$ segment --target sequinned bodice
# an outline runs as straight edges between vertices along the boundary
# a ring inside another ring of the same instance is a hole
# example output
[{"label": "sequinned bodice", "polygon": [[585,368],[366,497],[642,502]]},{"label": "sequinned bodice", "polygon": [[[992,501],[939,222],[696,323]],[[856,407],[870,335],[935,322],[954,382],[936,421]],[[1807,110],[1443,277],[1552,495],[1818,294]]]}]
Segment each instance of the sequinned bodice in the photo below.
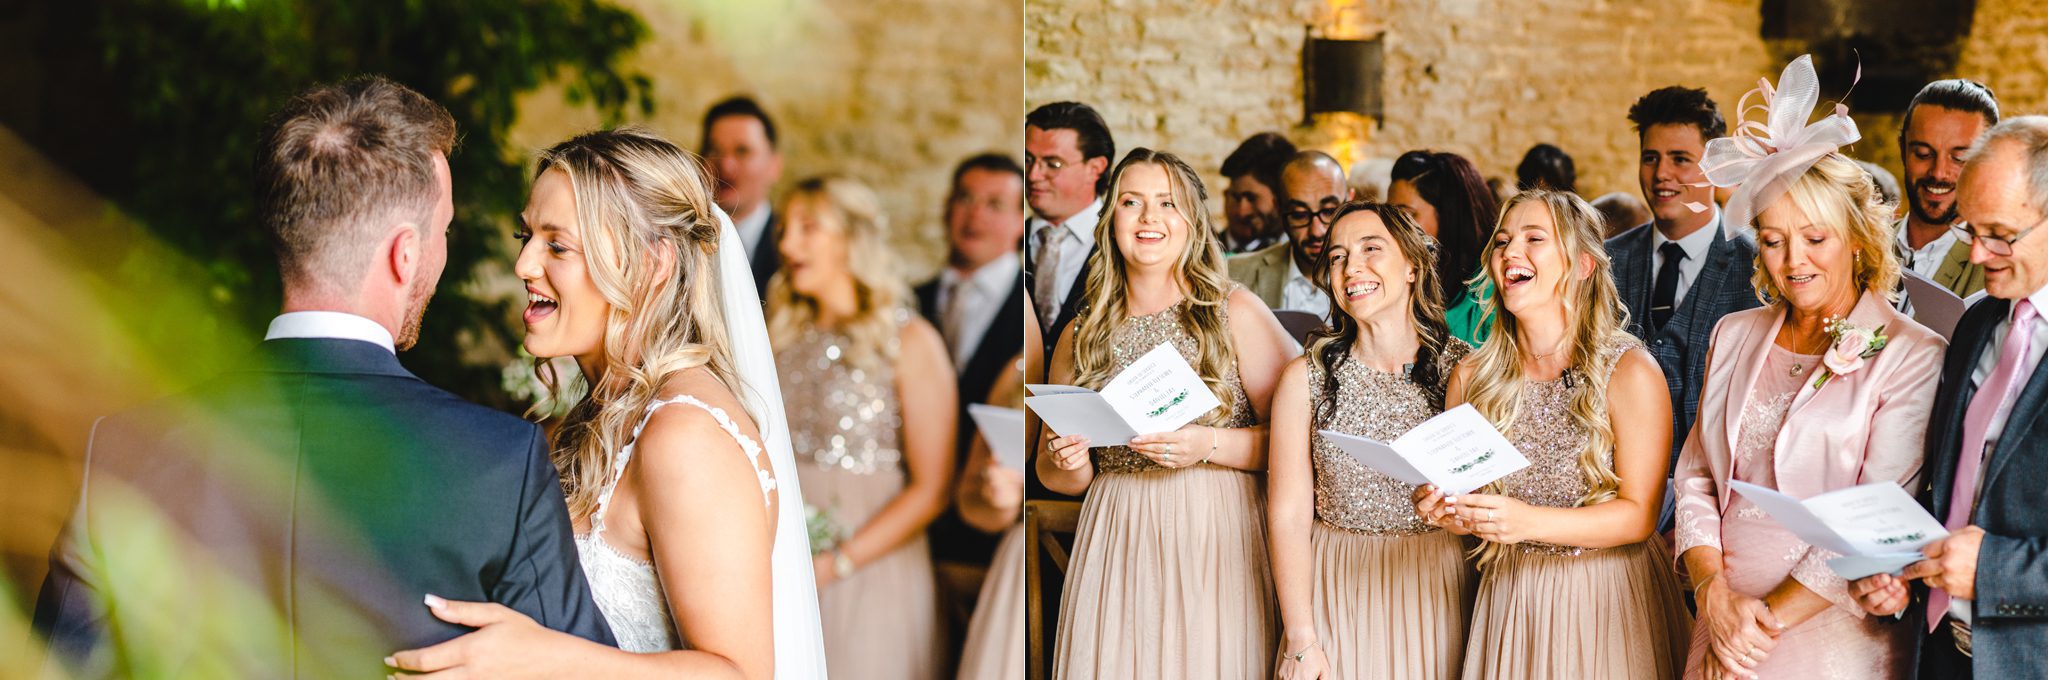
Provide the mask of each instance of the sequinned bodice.
[{"label": "sequinned bodice", "polygon": [[[1193,366],[1199,356],[1196,339],[1182,324],[1183,302],[1156,313],[1126,318],[1112,333],[1111,343],[1115,372],[1119,372],[1161,344],[1171,342],[1178,352]],[[1125,446],[1097,447],[1092,450],[1097,474],[1131,472],[1164,469],[1149,459]],[[1234,396],[1229,417],[1217,426],[1226,428],[1243,427],[1256,423],[1256,415],[1242,386],[1237,368],[1233,363],[1222,378],[1227,388]],[[1227,333],[1229,322],[1225,306],[1224,327]]]},{"label": "sequinned bodice", "polygon": [[[1497,492],[1533,505],[1561,508],[1578,507],[1590,489],[1590,482],[1581,470],[1579,460],[1590,435],[1570,417],[1571,400],[1579,390],[1591,388],[1590,381],[1597,380],[1604,387],[1611,375],[1588,379],[1573,371],[1563,377],[1547,381],[1526,381],[1523,386],[1519,416],[1504,435],[1531,462],[1528,467],[1511,474],[1496,483]],[[1525,552],[1576,556],[1590,549],[1533,542],[1523,542],[1515,546]],[[1639,345],[1631,336],[1611,341],[1606,350],[1612,360],[1618,364],[1618,355]],[[1612,450],[1600,453],[1599,460],[1610,472],[1613,468]]]},{"label": "sequinned bodice", "polygon": [[779,345],[775,353],[786,410],[790,417],[794,455],[813,464],[863,474],[899,470],[901,465],[900,432],[901,421],[893,364],[859,368],[850,361],[851,339],[839,332],[815,328]]},{"label": "sequinned bodice", "polygon": [[[1320,434],[1312,434],[1316,518],[1328,525],[1349,531],[1379,535],[1410,535],[1439,530],[1421,521],[1410,498],[1414,487],[1360,463]],[[1381,372],[1356,361],[1342,361],[1335,370],[1336,390],[1329,418],[1315,427],[1389,442],[1441,412],[1441,402],[1431,399],[1423,388],[1405,375]],[[1469,352],[1469,346],[1453,337],[1437,359],[1439,381],[1447,381],[1452,367]],[[1322,412],[1325,373],[1311,363],[1309,367],[1310,414]]]}]

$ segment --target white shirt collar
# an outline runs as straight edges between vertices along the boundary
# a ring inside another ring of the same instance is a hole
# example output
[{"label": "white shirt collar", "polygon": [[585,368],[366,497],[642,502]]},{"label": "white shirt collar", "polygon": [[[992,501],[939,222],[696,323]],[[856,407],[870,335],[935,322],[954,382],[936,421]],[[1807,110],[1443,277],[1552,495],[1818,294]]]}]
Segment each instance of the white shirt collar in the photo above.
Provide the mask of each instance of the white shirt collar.
[{"label": "white shirt collar", "polygon": [[1907,218],[1901,218],[1895,222],[1896,238],[1902,250],[1915,254],[1933,254],[1938,253],[1945,258],[1947,252],[1957,241],[1954,229],[1944,229],[1942,235],[1930,241],[1920,248],[1916,249],[1911,246],[1909,240],[1909,228]]},{"label": "white shirt collar", "polygon": [[746,218],[735,220],[734,226],[746,247],[750,258],[757,254],[763,244],[772,210],[765,200],[755,206]]},{"label": "white shirt collar", "polygon": [[[1715,232],[1721,228],[1721,213],[1715,207],[1715,215],[1706,225],[1679,239],[1674,240],[1686,254],[1686,259],[1693,262],[1703,262],[1711,246]],[[1665,243],[1674,241],[1666,237],[1663,232],[1652,225],[1653,248],[1653,253],[1660,250]]]},{"label": "white shirt collar", "polygon": [[[964,277],[969,285],[978,290],[1000,294],[1006,292],[1021,270],[1022,264],[1017,253],[1012,252],[991,260]],[[948,266],[940,275],[941,290],[949,288],[956,282],[961,281],[963,277],[959,271]]]},{"label": "white shirt collar", "polygon": [[[2036,324],[2048,319],[2048,285],[2044,285],[2044,287],[2035,291],[2026,298],[2032,302],[2036,312]],[[2007,319],[2012,319],[2011,312],[2009,307]],[[2017,300],[2012,305],[2017,305]]]},{"label": "white shirt collar", "polygon": [[375,344],[395,354],[395,347],[390,331],[380,324],[367,318],[343,312],[325,311],[302,311],[282,314],[272,320],[264,340],[296,338],[324,338],[356,340]]},{"label": "white shirt collar", "polygon": [[1036,239],[1038,230],[1049,223],[1055,225],[1079,240],[1086,248],[1093,248],[1095,244],[1095,221],[1099,218],[1103,205],[1102,199],[1098,197],[1081,210],[1056,223],[1034,215],[1032,219],[1031,236]]}]

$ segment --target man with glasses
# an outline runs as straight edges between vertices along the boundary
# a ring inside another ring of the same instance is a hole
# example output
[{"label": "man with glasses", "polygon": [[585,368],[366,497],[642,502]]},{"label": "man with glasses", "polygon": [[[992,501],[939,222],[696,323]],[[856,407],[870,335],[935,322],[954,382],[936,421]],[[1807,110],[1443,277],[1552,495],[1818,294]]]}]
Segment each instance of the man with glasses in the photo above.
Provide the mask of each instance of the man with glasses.
[{"label": "man with glasses", "polygon": [[1915,95],[1907,109],[1899,140],[1905,184],[1903,193],[1911,210],[1897,224],[1899,249],[1905,267],[1966,298],[1984,287],[1984,267],[1972,262],[1970,245],[1951,235],[1950,227],[1958,218],[1955,192],[1964,154],[1984,131],[1999,121],[1998,105],[1990,89],[1972,80],[1952,79],[1932,82]]},{"label": "man with glasses", "polygon": [[1026,200],[1032,214],[1026,228],[1027,277],[1048,356],[1062,328],[1077,312],[1085,294],[1086,264],[1096,253],[1095,231],[1102,207],[1101,195],[1107,188],[1109,167],[1114,155],[1114,142],[1103,118],[1088,105],[1076,102],[1057,102],[1038,107],[1027,115],[1025,137]]},{"label": "man with glasses", "polygon": [[1299,311],[1325,318],[1329,311],[1329,300],[1305,274],[1312,272],[1325,244],[1335,212],[1351,195],[1342,165],[1328,154],[1312,150],[1297,153],[1282,169],[1280,179],[1282,195],[1279,208],[1288,236],[1286,241],[1257,251],[1231,257],[1228,262],[1230,276],[1247,287],[1276,311]]},{"label": "man with glasses", "polygon": [[2048,216],[2048,116],[2023,116],[1997,124],[1966,154],[1956,190],[1956,208],[1963,221],[1953,232],[1970,250],[1970,262],[1985,268],[1985,298],[1971,306],[1959,322],[1945,358],[1925,440],[1927,485],[1918,494],[1922,504],[1951,534],[1921,549],[1926,559],[1908,566],[1900,576],[1878,575],[1853,582],[1849,590],[1867,614],[1897,616],[1919,641],[1919,678],[2038,677],[2048,660],[2048,513],[2041,510],[2040,491],[2048,485],[2048,368],[2048,323],[2041,314],[2048,303],[2048,237],[2033,236]]}]

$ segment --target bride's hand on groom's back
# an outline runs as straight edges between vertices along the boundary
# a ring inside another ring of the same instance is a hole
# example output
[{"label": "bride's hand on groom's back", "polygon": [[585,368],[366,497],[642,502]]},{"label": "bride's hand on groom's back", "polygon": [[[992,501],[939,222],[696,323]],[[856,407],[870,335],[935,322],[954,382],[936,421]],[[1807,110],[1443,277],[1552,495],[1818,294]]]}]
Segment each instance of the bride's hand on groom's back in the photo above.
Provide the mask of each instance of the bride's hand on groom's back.
[{"label": "bride's hand on groom's back", "polygon": [[447,601],[429,594],[427,601],[430,611],[439,619],[477,630],[437,645],[397,652],[385,659],[385,664],[399,671],[392,677],[444,679],[475,678],[539,678],[562,677],[571,671],[555,667],[568,655],[563,653],[570,646],[588,643],[578,638],[542,627],[528,616],[499,604],[487,602]]}]

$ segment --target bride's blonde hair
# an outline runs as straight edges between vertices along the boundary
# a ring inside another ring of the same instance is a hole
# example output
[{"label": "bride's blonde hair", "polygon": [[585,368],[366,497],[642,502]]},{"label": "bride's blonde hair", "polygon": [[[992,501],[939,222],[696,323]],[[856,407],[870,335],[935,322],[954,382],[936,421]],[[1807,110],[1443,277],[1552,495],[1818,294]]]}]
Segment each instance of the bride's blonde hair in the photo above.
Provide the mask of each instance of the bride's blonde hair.
[{"label": "bride's blonde hair", "polygon": [[[1616,498],[1620,481],[1613,468],[1614,431],[1609,416],[1607,380],[1621,356],[1609,350],[1619,341],[1634,341],[1625,331],[1628,317],[1610,274],[1610,264],[1600,237],[1603,221],[1602,215],[1574,193],[1528,189],[1505,202],[1481,255],[1480,279],[1490,280],[1491,296],[1485,301],[1494,311],[1490,339],[1465,360],[1473,366],[1464,391],[1466,401],[1504,433],[1519,422],[1527,379],[1517,332],[1519,321],[1505,309],[1501,283],[1493,280],[1492,257],[1499,248],[1497,234],[1508,227],[1507,216],[1518,206],[1529,202],[1544,207],[1553,221],[1556,244],[1574,271],[1582,261],[1591,261],[1594,270],[1582,280],[1568,274],[1560,283],[1558,293],[1563,302],[1569,362],[1564,379],[1571,385],[1566,419],[1587,434],[1576,464],[1589,489],[1580,500],[1581,507]],[[1477,553],[1481,567],[1498,558],[1505,548],[1496,543],[1482,543]],[[1497,482],[1487,492],[1500,492]]]},{"label": "bride's blonde hair", "polygon": [[[571,517],[583,517],[592,512],[617,454],[628,442],[643,413],[674,376],[701,365],[736,396],[740,392],[723,317],[716,254],[721,234],[707,180],[698,162],[687,152],[652,132],[631,127],[580,134],[541,153],[535,177],[559,169],[571,183],[589,277],[610,307],[603,342],[603,375],[583,377],[592,383],[586,395],[571,408],[556,433],[551,457],[561,476]],[[537,363],[536,369],[557,396],[567,387],[556,383]]]}]

